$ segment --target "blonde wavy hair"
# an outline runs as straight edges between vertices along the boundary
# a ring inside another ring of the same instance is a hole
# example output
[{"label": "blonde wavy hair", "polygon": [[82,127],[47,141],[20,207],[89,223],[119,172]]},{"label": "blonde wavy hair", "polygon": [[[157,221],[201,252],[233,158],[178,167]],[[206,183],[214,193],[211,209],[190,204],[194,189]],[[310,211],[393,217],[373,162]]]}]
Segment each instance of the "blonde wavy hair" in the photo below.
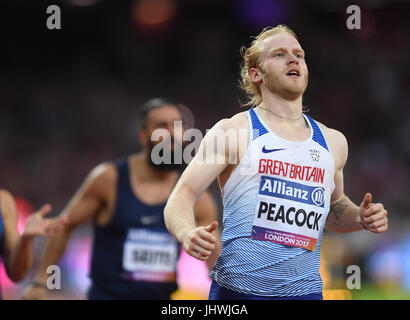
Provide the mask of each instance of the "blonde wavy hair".
[{"label": "blonde wavy hair", "polygon": [[260,45],[262,41],[272,35],[279,34],[277,33],[285,32],[289,34],[298,40],[296,35],[288,26],[284,25],[278,25],[275,27],[267,27],[262,30],[260,34],[255,37],[251,44],[248,48],[244,46],[241,48],[240,52],[243,59],[240,72],[241,77],[240,86],[245,92],[247,96],[247,102],[243,103],[241,101],[241,107],[253,107],[258,105],[262,102],[262,98],[260,89],[258,85],[251,80],[249,72],[251,68],[262,68],[261,63],[261,57],[262,49]]}]

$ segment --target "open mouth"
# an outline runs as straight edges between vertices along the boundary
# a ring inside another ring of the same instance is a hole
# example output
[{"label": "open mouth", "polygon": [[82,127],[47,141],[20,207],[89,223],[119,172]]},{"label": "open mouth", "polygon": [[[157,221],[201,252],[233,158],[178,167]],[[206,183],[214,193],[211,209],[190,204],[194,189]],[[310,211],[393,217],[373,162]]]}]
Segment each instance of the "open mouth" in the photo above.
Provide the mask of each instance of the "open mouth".
[{"label": "open mouth", "polygon": [[295,69],[291,69],[286,75],[288,76],[295,77],[300,77],[300,73],[299,70]]}]

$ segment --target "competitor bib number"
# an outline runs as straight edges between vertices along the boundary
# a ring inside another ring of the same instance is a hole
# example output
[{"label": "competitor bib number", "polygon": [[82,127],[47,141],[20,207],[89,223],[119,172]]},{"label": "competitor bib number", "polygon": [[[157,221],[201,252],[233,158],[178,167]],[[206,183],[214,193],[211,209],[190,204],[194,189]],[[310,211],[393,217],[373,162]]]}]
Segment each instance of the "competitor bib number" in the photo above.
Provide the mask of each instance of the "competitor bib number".
[{"label": "competitor bib number", "polygon": [[168,282],[175,281],[176,275],[176,268],[178,252],[178,245],[175,239],[169,234],[162,232],[156,232],[144,229],[131,229],[128,233],[127,238],[124,244],[123,259],[123,268],[128,279],[157,282]]},{"label": "competitor bib number", "polygon": [[261,180],[252,230],[252,239],[268,241],[280,244],[303,248],[309,250],[315,250],[316,245],[321,229],[322,219],[324,216],[324,189],[321,187],[314,187],[281,179],[263,176]]}]

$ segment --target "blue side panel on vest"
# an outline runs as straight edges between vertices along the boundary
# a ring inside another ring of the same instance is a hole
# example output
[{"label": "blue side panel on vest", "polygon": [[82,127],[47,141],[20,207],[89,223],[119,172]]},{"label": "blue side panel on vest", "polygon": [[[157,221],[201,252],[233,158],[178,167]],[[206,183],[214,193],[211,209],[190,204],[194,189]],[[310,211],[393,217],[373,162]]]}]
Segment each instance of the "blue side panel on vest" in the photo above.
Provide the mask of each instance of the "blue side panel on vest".
[{"label": "blue side panel on vest", "polygon": [[[124,159],[116,163],[118,175],[116,201],[113,216],[108,225],[104,226],[100,226],[94,223],[94,237],[93,250],[91,264],[91,274],[92,284],[89,294],[89,299],[152,299],[156,300],[163,299],[169,299],[171,293],[177,289],[176,279],[164,282],[159,282],[136,280],[131,280],[127,277],[127,273],[124,269],[123,261],[124,253],[124,244],[127,239],[127,235],[130,229],[144,230],[169,235],[163,217],[163,211],[166,203],[158,205],[150,206],[143,203],[137,198],[132,190],[129,177],[128,159]],[[154,222],[147,225],[142,224],[141,219],[142,216],[147,216],[158,217]],[[180,249],[179,245],[176,241],[176,251]]]},{"label": "blue side panel on vest", "polygon": [[306,115],[313,129],[313,135],[312,140],[316,141],[316,142],[327,150],[329,151],[327,144],[323,135],[318,125],[312,118],[307,115]]},{"label": "blue side panel on vest", "polygon": [[253,134],[253,139],[251,140],[255,140],[256,138],[265,134],[269,132],[268,131],[262,124],[259,120],[253,108],[249,109],[249,111],[251,118]]}]

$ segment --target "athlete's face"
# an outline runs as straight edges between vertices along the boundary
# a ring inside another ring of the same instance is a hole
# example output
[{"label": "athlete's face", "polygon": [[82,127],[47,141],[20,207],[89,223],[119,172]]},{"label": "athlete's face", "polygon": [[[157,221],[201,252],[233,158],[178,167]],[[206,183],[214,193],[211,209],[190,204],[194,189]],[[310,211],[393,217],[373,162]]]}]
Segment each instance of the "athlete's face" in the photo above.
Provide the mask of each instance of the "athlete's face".
[{"label": "athlete's face", "polygon": [[[160,131],[155,130],[161,129],[165,130],[169,133],[170,141],[170,147],[174,149],[174,143],[176,142],[181,143],[183,136],[183,125],[181,128],[182,120],[182,116],[179,110],[175,106],[171,105],[166,105],[159,107],[152,110],[148,113],[146,123],[146,127],[144,133],[146,137],[144,139],[147,145],[151,140],[155,144],[159,143],[164,140],[165,135],[162,135]],[[156,132],[160,134],[158,142],[156,138]],[[178,130],[178,125],[180,126],[181,130]],[[153,141],[151,138],[155,138]]]},{"label": "athlete's face", "polygon": [[308,69],[305,60],[305,54],[298,41],[288,33],[283,32],[271,36],[265,39],[261,43],[262,48],[261,61],[261,80],[260,85],[272,92],[279,95],[288,100],[294,100],[298,98],[303,94],[307,87],[308,81]]},{"label": "athlete's face", "polygon": [[[145,129],[139,132],[139,137],[147,152],[151,163],[158,169],[163,170],[172,170],[179,169],[181,165],[173,165],[174,154],[172,151],[178,147],[180,151],[183,147],[183,137],[184,129],[182,115],[176,107],[172,105],[164,105],[150,111],[147,116]],[[171,163],[158,165],[155,165],[152,158],[153,148],[161,143],[160,157],[165,152],[171,150]]]}]

